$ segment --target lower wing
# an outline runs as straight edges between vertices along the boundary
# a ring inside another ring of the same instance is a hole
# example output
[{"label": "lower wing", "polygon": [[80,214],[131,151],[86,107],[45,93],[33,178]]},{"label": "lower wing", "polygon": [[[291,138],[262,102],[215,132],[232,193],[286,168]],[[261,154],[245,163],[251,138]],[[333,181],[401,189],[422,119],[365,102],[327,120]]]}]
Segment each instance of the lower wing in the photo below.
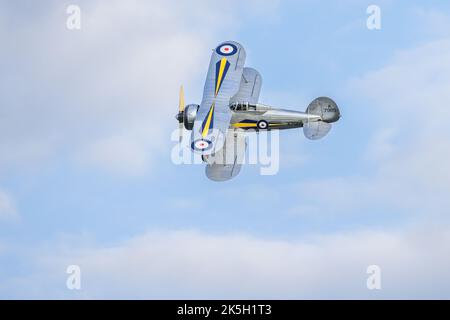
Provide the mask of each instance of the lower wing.
[{"label": "lower wing", "polygon": [[211,180],[216,181],[224,181],[229,180],[238,175],[245,158],[246,147],[247,145],[245,133],[240,130],[234,130],[230,129],[227,133],[223,148],[217,152],[211,155],[205,156],[204,159],[207,163],[205,172],[207,177]]}]

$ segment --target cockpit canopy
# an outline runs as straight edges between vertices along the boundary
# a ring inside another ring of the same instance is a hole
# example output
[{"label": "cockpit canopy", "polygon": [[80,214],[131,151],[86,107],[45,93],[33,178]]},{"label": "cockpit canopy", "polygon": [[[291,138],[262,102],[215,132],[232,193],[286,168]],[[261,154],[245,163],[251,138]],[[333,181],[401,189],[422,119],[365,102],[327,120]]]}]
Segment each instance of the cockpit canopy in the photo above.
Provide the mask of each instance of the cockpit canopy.
[{"label": "cockpit canopy", "polygon": [[235,102],[230,105],[230,109],[233,111],[256,111],[256,104],[250,104],[247,102],[241,103],[243,102]]}]

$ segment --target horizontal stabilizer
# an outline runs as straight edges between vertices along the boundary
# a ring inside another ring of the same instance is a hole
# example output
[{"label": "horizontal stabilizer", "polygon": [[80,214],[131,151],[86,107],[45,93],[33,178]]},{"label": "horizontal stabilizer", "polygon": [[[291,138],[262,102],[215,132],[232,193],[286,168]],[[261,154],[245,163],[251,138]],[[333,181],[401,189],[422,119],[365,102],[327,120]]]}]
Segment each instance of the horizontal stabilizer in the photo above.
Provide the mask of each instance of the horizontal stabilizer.
[{"label": "horizontal stabilizer", "polygon": [[321,121],[316,121],[312,122],[308,122],[304,123],[303,130],[305,137],[311,140],[316,140],[321,138],[328,134],[331,128],[331,124]]}]

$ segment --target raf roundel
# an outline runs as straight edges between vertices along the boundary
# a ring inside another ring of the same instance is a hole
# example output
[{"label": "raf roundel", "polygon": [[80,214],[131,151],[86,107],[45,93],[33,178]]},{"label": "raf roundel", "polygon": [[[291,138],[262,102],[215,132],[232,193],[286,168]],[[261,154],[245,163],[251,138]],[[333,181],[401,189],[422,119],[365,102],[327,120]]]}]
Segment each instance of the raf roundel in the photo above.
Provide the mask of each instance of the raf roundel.
[{"label": "raf roundel", "polygon": [[220,55],[225,56],[229,56],[233,55],[237,52],[237,48],[234,44],[230,43],[225,43],[217,47],[216,52]]},{"label": "raf roundel", "polygon": [[211,141],[202,139],[201,139],[194,141],[191,146],[193,150],[198,151],[205,151],[211,148],[212,144]]}]

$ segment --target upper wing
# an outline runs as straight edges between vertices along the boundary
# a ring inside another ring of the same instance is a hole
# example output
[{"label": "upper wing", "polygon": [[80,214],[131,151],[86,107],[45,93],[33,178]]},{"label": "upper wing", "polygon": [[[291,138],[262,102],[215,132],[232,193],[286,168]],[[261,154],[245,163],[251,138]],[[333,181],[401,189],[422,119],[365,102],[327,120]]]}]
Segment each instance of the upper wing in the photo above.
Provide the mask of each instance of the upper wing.
[{"label": "upper wing", "polygon": [[191,149],[204,155],[208,155],[219,151],[223,146],[231,118],[231,112],[229,108],[231,98],[239,91],[246,55],[244,48],[237,42],[228,41],[221,44],[213,51],[205,85],[203,98],[197,114],[192,133],[191,140],[192,138]]},{"label": "upper wing", "polygon": [[205,157],[208,164],[205,170],[206,175],[210,180],[217,181],[226,181],[238,175],[245,158],[246,145],[247,146],[245,133],[240,130],[229,130],[226,137],[226,140],[222,149],[216,153]]},{"label": "upper wing", "polygon": [[247,103],[254,104],[258,103],[260,93],[262,84],[262,78],[259,72],[252,68],[244,67],[242,77],[239,90],[237,94],[233,96],[230,102],[233,103]]}]

